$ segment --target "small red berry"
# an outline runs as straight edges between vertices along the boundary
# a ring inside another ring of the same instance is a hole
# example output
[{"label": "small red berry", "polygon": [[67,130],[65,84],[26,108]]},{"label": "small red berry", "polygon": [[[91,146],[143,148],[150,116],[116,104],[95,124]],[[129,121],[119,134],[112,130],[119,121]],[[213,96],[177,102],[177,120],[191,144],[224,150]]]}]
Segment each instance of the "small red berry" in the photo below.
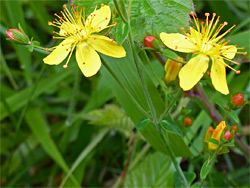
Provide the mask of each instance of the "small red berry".
[{"label": "small red berry", "polygon": [[6,31],[6,34],[9,39],[16,39],[13,34],[12,31],[13,30],[17,31],[21,33],[22,33],[21,30],[17,29],[10,29]]},{"label": "small red berry", "polygon": [[229,130],[226,130],[223,138],[229,141],[230,141],[233,135]]},{"label": "small red berry", "polygon": [[242,94],[236,94],[231,98],[231,102],[235,105],[236,108],[243,106],[244,102],[244,95]]},{"label": "small red berry", "polygon": [[188,117],[185,118],[183,123],[185,127],[190,127],[192,124],[192,119]]},{"label": "small red berry", "polygon": [[236,132],[238,132],[238,126],[237,125],[233,125],[231,128]]},{"label": "small red berry", "polygon": [[144,37],[144,43],[146,47],[149,47],[154,49],[155,48],[153,44],[153,40],[156,39],[157,41],[157,38],[153,36],[149,35],[149,36]]}]

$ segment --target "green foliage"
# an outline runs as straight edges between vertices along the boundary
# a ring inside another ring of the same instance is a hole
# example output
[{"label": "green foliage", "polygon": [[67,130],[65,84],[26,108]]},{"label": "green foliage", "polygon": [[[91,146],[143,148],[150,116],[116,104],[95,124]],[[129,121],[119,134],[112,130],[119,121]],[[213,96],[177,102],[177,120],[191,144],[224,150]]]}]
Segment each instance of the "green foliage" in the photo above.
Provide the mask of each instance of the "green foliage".
[{"label": "green foliage", "polygon": [[192,9],[192,2],[189,0],[185,1],[171,0],[166,1],[164,0],[154,1],[156,0],[140,0],[136,1],[133,1],[133,5],[131,13],[131,21],[133,34],[136,40],[141,41],[144,37],[147,32],[153,34],[157,33],[159,34],[162,32],[167,32],[171,33],[176,32],[180,32],[180,29],[183,27],[187,28],[189,19],[188,15]]},{"label": "green foliage", "polygon": [[[184,172],[184,174],[187,180],[189,185],[191,185],[191,184],[194,180],[196,178],[196,174],[192,172]],[[181,179],[177,173],[174,174],[175,183],[175,187],[185,187]]]},{"label": "green foliage", "polygon": [[207,176],[212,166],[212,165],[211,161],[210,164],[208,159],[203,165],[200,172],[200,177],[201,179],[205,179]]},{"label": "green foliage", "polygon": [[116,28],[116,40],[118,44],[119,45],[120,45],[124,42],[127,37],[129,30],[128,24],[120,23]]},{"label": "green foliage", "polygon": [[147,155],[147,157],[133,169],[129,171],[127,177],[125,181],[125,187],[173,187],[174,183],[174,174],[175,170],[173,164],[172,166],[170,158],[163,154],[159,152],[155,152],[155,153]]}]

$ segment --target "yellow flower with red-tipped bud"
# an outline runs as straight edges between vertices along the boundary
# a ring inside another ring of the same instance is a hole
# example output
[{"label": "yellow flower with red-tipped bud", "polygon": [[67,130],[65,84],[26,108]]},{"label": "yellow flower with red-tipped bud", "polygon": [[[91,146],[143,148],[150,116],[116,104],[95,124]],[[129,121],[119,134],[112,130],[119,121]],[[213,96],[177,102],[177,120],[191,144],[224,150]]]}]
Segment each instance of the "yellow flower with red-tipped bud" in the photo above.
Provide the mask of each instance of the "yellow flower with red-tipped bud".
[{"label": "yellow flower with red-tipped bud", "polygon": [[[221,136],[223,131],[226,127],[226,125],[225,121],[221,121],[217,126],[215,130],[214,129],[210,138],[213,139],[217,140],[220,144],[221,140]],[[215,150],[219,147],[217,145],[210,142],[208,144],[208,149],[211,150]]]},{"label": "yellow flower with red-tipped bud", "polygon": [[225,67],[228,67],[235,71],[238,75],[241,72],[236,70],[227,64],[223,61],[226,60],[233,63],[238,64],[232,60],[235,56],[236,53],[247,55],[247,52],[237,52],[237,49],[245,49],[243,48],[237,48],[237,46],[227,44],[231,41],[224,42],[226,40],[222,38],[236,26],[234,25],[223,34],[219,35],[220,31],[229,23],[225,22],[217,27],[219,20],[219,15],[215,22],[215,18],[216,14],[214,13],[212,18],[213,19],[209,20],[209,13],[205,13],[206,19],[205,23],[203,22],[199,23],[198,18],[195,18],[194,13],[190,12],[193,17],[196,26],[196,30],[194,27],[190,27],[189,32],[185,32],[183,27],[181,30],[186,34],[184,35],[177,33],[172,33],[168,34],[163,32],[160,34],[160,38],[167,47],[173,50],[180,52],[197,54],[196,56],[191,58],[182,68],[179,73],[180,83],[180,87],[185,91],[192,89],[199,81],[207,70],[209,66],[209,57],[212,61],[211,72],[211,79],[215,89],[223,94],[227,95],[229,92],[226,79],[226,72]]},{"label": "yellow flower with red-tipped bud", "polygon": [[96,51],[97,51],[105,55],[117,58],[121,58],[126,56],[126,52],[122,46],[118,46],[114,40],[102,35],[96,34],[107,28],[118,25],[116,23],[108,26],[111,18],[111,11],[109,6],[102,4],[101,8],[97,10],[97,5],[94,11],[85,19],[85,7],[78,7],[78,5],[75,9],[73,3],[70,10],[64,5],[64,9],[61,13],[61,16],[55,14],[55,16],[59,18],[52,22],[48,22],[48,24],[59,28],[61,30],[58,32],[52,32],[58,35],[57,37],[53,36],[54,39],[65,39],[57,46],[53,47],[54,51],[49,55],[43,59],[44,63],[51,65],[57,65],[61,63],[67,56],[69,56],[67,61],[63,68],[67,68],[71,55],[76,47],[76,60],[80,69],[85,76],[88,77],[95,75],[99,70],[101,66],[101,61],[100,57]]}]

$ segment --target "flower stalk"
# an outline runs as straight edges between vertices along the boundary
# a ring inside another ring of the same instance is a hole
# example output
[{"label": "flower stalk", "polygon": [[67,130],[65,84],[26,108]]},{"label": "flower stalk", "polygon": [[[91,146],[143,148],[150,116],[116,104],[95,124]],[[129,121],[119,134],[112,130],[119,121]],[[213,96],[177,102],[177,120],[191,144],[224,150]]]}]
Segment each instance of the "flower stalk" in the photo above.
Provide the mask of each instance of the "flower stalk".
[{"label": "flower stalk", "polygon": [[183,182],[185,187],[189,187],[188,183],[181,168],[180,167],[170,146],[168,141],[163,134],[162,129],[160,126],[159,121],[159,119],[158,119],[151,99],[148,90],[144,77],[143,73],[142,72],[141,65],[139,64],[138,57],[135,50],[134,45],[132,33],[131,29],[130,20],[127,21],[122,14],[122,13],[118,5],[117,0],[114,0],[114,4],[115,4],[118,11],[118,13],[124,23],[128,23],[129,27],[129,31],[128,38],[132,52],[134,60],[136,67],[142,86],[145,97],[151,113],[152,114],[153,122],[155,126],[157,131],[161,138],[169,154],[170,158],[174,165],[176,170]]}]

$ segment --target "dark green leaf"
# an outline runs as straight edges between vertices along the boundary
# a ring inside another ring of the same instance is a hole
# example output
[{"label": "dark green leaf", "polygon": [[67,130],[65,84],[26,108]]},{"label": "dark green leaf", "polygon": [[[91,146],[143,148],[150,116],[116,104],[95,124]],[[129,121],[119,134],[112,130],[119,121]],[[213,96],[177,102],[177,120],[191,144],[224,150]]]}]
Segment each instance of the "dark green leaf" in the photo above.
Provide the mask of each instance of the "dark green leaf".
[{"label": "dark green leaf", "polygon": [[189,14],[192,9],[192,1],[190,0],[185,1],[173,0],[167,0],[169,1],[161,0],[140,0],[138,1],[133,1],[133,4],[131,18],[132,31],[134,36],[136,40],[142,40],[147,32],[152,34],[164,32],[172,33],[173,32],[180,32],[180,29],[183,27],[187,28],[189,19]]},{"label": "dark green leaf", "polygon": [[164,117],[162,121],[160,122],[161,126],[165,131],[181,136],[183,136],[182,132],[178,125],[173,121],[169,118],[168,117]]}]

